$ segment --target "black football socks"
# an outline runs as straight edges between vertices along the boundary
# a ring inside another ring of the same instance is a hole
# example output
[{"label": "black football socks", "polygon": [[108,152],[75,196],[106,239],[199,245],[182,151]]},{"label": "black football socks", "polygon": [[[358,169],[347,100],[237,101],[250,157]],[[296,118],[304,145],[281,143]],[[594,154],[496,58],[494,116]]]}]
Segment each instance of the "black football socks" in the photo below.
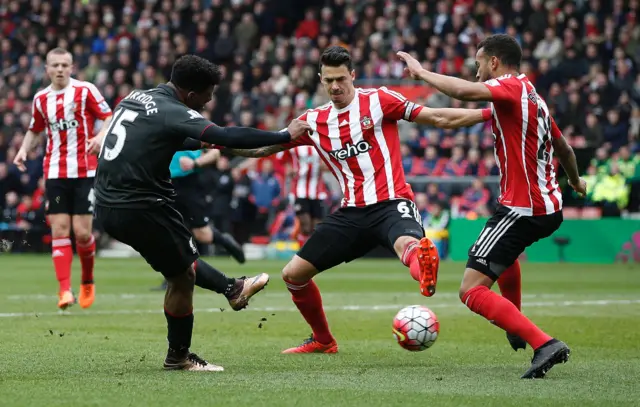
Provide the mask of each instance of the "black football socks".
[{"label": "black football socks", "polygon": [[224,273],[216,269],[207,263],[200,259],[198,259],[194,265],[196,277],[195,284],[197,286],[226,296],[236,290],[239,285],[244,284],[242,280],[227,277]]},{"label": "black football socks", "polygon": [[180,316],[171,314],[165,309],[164,313],[167,321],[168,333],[167,337],[170,349],[177,352],[186,352],[190,347],[191,343],[194,319],[193,311],[189,314]]}]

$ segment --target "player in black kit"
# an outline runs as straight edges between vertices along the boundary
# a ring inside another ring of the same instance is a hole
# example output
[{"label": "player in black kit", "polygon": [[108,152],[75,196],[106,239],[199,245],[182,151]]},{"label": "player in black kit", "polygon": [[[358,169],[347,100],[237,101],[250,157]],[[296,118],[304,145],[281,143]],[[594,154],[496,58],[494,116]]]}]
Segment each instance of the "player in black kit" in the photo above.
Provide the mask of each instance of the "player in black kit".
[{"label": "player in black kit", "polygon": [[168,282],[164,303],[165,314],[168,326],[168,352],[164,364],[165,370],[222,371],[222,367],[211,364],[190,352],[193,324],[193,284],[225,295],[234,310],[243,309],[247,304],[249,299],[267,284],[269,277],[264,273],[250,279],[229,278],[200,259],[191,233],[184,224],[183,218],[174,207],[175,192],[170,180],[169,164],[175,151],[224,146],[246,149],[285,143],[297,138],[310,128],[305,121],[294,120],[285,132],[268,132],[250,128],[220,128],[197,113],[211,100],[214,88],[221,79],[219,68],[205,59],[192,55],[186,55],[177,60],[173,66],[170,81],[151,90],[131,92],[116,108],[112,122],[104,132],[95,184],[96,216],[109,235],[137,250],[154,269],[164,275]]}]

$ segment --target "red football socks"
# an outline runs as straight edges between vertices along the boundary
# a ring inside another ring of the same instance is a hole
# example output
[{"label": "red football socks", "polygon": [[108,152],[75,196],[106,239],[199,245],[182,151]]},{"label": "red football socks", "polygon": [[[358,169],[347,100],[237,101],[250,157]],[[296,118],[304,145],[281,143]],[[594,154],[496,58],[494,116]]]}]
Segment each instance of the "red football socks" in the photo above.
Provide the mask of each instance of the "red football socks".
[{"label": "red football socks", "polygon": [[71,282],[70,283],[71,273],[71,267],[73,258],[73,254],[71,240],[68,236],[64,238],[54,238],[52,242],[52,255],[56,276],[59,282],[60,292],[70,290]]},{"label": "red football socks", "polygon": [[519,261],[517,260],[501,274],[497,281],[502,296],[514,304],[518,310],[521,310],[521,271]]},{"label": "red football socks", "polygon": [[308,324],[312,328],[314,339],[324,345],[332,343],[334,339],[329,329],[328,323],[323,308],[321,295],[317,284],[312,280],[302,284],[290,282],[285,279],[285,283],[292,296],[293,301]]},{"label": "red football socks", "polygon": [[462,300],[469,309],[490,321],[492,321],[499,327],[508,332],[519,336],[523,339],[535,350],[553,338],[541,330],[519,311],[514,304],[505,298],[492,291],[487,286],[478,286],[467,291]]},{"label": "red football socks", "polygon": [[419,281],[420,277],[420,267],[418,259],[418,242],[412,242],[406,246],[403,254],[401,260],[403,264],[409,268],[411,276],[415,281]]},{"label": "red football socks", "polygon": [[95,240],[92,234],[89,241],[85,243],[81,243],[76,240],[76,250],[80,258],[82,269],[82,278],[81,280],[83,284],[93,283],[94,260],[95,250]]}]

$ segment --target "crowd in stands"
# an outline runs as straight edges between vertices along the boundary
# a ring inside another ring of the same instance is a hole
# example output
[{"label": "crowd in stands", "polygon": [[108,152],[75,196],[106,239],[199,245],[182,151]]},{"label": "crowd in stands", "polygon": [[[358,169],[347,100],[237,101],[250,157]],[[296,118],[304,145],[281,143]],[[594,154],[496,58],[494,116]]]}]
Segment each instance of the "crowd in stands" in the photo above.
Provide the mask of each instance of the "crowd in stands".
[{"label": "crowd in stands", "polygon": [[[400,2],[389,0],[116,0],[112,1],[80,0],[0,0],[0,206],[3,216],[0,225],[19,224],[26,227],[42,220],[42,145],[31,153],[27,173],[21,173],[11,164],[29,123],[32,96],[47,84],[44,55],[56,45],[72,50],[77,68],[74,77],[94,83],[112,108],[134,88],[150,88],[168,79],[173,61],[182,54],[194,53],[222,65],[225,78],[203,114],[221,125],[241,125],[278,130],[303,110],[328,102],[317,77],[320,52],[331,43],[347,46],[353,54],[358,86],[399,85],[409,90],[422,85],[403,78],[403,64],[394,56],[397,50],[411,51],[432,71],[474,80],[476,44],[487,35],[504,32],[516,37],[525,52],[521,69],[547,100],[552,115],[577,152],[581,171],[590,179],[590,204],[614,215],[625,209],[638,210],[638,165],[640,122],[640,33],[638,0],[408,0]],[[458,196],[455,213],[481,215],[490,212],[496,194],[490,177],[500,174],[492,155],[493,138],[489,123],[458,130],[441,130],[410,124],[401,124],[403,166],[408,175],[450,178],[462,176],[481,177],[484,181],[470,181],[451,191]],[[217,180],[227,177],[223,202],[214,215],[247,230],[243,223],[266,219],[270,209],[285,201],[286,187],[281,165],[258,163],[257,169],[232,170],[227,159],[215,169]],[[428,92],[414,101],[436,107],[475,107],[479,104],[454,101],[439,93]],[[416,189],[421,201],[426,196],[428,205],[451,204],[450,196],[439,193],[439,183]],[[571,193],[565,187],[565,196],[571,204]]]}]

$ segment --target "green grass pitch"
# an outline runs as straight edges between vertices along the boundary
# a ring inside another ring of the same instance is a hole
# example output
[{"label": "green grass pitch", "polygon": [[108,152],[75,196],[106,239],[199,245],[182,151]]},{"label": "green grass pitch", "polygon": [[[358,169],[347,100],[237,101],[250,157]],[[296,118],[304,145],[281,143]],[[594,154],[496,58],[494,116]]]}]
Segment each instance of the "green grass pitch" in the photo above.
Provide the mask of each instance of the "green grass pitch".
[{"label": "green grass pitch", "polygon": [[[523,264],[524,312],[549,333],[565,341],[573,349],[569,364],[556,366],[544,380],[525,381],[518,378],[527,369],[532,351],[513,353],[502,331],[466,309],[456,297],[464,264],[444,262],[441,266],[438,291],[434,298],[421,297],[407,270],[396,260],[360,260],[327,272],[318,277],[330,325],[340,345],[339,355],[280,355],[281,349],[299,344],[311,332],[295,310],[279,275],[283,262],[256,261],[240,266],[225,259],[208,259],[231,276],[271,273],[271,284],[242,312],[231,312],[223,297],[198,289],[195,298],[196,318],[192,350],[208,360],[225,366],[225,373],[165,372],[160,369],[166,349],[166,323],[161,311],[163,294],[148,290],[162,280],[140,259],[96,259],[97,300],[89,311],[74,307],[64,316],[55,309],[57,285],[49,256],[0,255],[0,406],[327,406],[520,406],[640,406],[640,269],[636,266],[597,266],[558,264]],[[406,352],[395,343],[390,329],[393,316],[401,307],[420,303],[433,309],[441,323],[440,337],[431,349],[417,353]],[[79,262],[75,258],[73,280],[76,291],[79,283]]]}]

